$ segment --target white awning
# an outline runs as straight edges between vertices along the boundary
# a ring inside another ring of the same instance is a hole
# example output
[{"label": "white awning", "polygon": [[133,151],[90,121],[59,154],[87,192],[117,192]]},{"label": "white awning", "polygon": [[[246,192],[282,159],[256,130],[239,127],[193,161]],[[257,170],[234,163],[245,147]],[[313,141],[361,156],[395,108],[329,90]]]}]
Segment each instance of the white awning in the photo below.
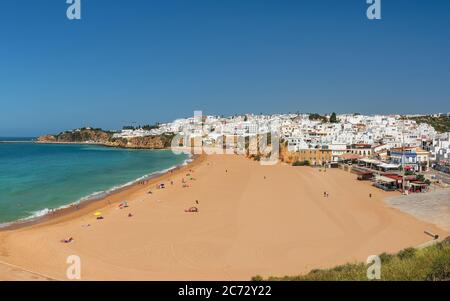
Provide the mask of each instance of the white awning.
[{"label": "white awning", "polygon": [[391,164],[383,163],[379,165],[379,167],[389,169],[396,169],[400,167],[400,165],[396,164]]},{"label": "white awning", "polygon": [[379,165],[384,163],[378,160],[366,158],[362,158],[364,159],[360,159],[359,161],[370,164]]}]

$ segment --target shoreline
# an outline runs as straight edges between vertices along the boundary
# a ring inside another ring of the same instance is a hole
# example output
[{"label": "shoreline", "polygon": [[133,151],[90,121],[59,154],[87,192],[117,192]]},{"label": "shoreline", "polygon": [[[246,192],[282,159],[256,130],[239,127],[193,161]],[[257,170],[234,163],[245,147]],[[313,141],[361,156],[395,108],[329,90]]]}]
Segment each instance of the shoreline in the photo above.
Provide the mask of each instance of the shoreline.
[{"label": "shoreline", "polygon": [[37,144],[41,144],[46,145],[44,144],[53,145],[88,145],[101,146],[105,147],[112,148],[127,150],[152,150],[156,151],[161,150],[169,150],[172,148],[168,147],[159,148],[141,147],[137,147],[135,146],[133,147],[116,145],[102,142],[66,142],[54,141],[56,142],[48,141],[39,141],[35,140],[37,141],[30,141],[30,143]]},{"label": "shoreline", "polygon": [[0,233],[15,230],[21,229],[48,223],[52,224],[57,221],[72,217],[74,218],[92,211],[102,209],[109,205],[121,202],[118,196],[123,197],[143,188],[141,181],[147,181],[147,185],[153,185],[165,179],[170,176],[174,176],[188,168],[194,167],[197,164],[202,161],[202,155],[190,155],[183,163],[161,171],[157,171],[148,175],[143,176],[128,183],[122,185],[117,188],[101,192],[99,196],[89,195],[69,204],[60,206],[59,208],[53,209],[41,216],[26,218],[0,224]]}]

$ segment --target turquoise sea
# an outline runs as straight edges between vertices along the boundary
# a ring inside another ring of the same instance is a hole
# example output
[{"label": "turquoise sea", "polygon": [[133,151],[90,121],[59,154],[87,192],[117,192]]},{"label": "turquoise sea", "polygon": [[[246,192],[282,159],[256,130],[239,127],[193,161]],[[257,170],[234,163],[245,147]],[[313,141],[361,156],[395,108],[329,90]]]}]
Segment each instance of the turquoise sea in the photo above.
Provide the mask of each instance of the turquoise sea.
[{"label": "turquoise sea", "polygon": [[188,159],[187,155],[176,155],[168,150],[131,150],[110,148],[93,145],[72,145],[38,144],[27,142],[13,142],[18,141],[31,140],[31,138],[0,138],[0,224],[43,215],[50,209],[57,209],[84,199],[101,195],[111,190],[128,184],[142,177],[165,171],[170,168],[182,164]]}]

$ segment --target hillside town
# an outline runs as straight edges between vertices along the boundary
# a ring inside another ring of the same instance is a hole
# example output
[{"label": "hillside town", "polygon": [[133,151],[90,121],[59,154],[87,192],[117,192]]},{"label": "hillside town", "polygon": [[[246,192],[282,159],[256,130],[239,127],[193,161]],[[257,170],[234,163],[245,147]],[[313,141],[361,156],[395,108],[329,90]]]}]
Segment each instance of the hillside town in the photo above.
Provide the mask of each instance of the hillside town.
[{"label": "hillside town", "polygon": [[[223,137],[246,138],[271,133],[279,136],[283,149],[281,159],[288,163],[299,165],[351,168],[352,172],[358,174],[358,178],[375,180],[379,187],[386,190],[404,189],[404,176],[409,177],[408,185],[411,191],[421,191],[427,188],[427,184],[437,176],[429,173],[437,170],[443,182],[449,182],[445,175],[450,173],[450,132],[440,133],[427,123],[417,123],[411,116],[389,115],[333,114],[324,115],[314,114],[288,114],[260,115],[249,114],[228,117],[218,116],[202,116],[200,112],[193,117],[181,119],[151,127],[127,127],[113,135],[114,138],[132,138],[159,135],[168,133],[187,136],[191,139],[201,139],[203,146],[212,146],[223,143]],[[416,174],[425,173],[429,179],[424,179],[422,175],[417,179]],[[449,116],[449,114],[439,114],[438,116]]]}]

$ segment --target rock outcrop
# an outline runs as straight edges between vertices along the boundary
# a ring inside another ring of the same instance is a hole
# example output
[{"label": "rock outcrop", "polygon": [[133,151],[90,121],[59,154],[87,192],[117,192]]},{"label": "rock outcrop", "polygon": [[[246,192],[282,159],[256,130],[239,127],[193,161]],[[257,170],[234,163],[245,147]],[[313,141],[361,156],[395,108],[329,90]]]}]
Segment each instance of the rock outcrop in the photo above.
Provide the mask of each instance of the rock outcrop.
[{"label": "rock outcrop", "polygon": [[174,135],[168,134],[141,137],[125,138],[113,138],[113,133],[99,129],[80,129],[72,131],[68,131],[55,135],[46,135],[38,138],[38,142],[43,143],[87,143],[100,144],[111,147],[141,149],[162,149],[170,147],[173,136]]},{"label": "rock outcrop", "polygon": [[117,139],[110,139],[105,145],[113,147],[129,148],[138,149],[162,149],[171,147],[171,142],[174,135],[162,134],[164,135],[151,136],[139,137],[135,137],[127,139],[123,138]]},{"label": "rock outcrop", "polygon": [[39,137],[38,140],[40,142],[46,142],[67,143],[80,143],[84,142],[97,143],[107,143],[111,139],[113,134],[110,132],[104,131],[100,129],[79,129],[72,131],[68,131],[55,135],[47,135]]},{"label": "rock outcrop", "polygon": [[44,135],[46,136],[42,136],[37,139],[38,142],[56,142],[57,140],[55,136],[51,135]]}]

